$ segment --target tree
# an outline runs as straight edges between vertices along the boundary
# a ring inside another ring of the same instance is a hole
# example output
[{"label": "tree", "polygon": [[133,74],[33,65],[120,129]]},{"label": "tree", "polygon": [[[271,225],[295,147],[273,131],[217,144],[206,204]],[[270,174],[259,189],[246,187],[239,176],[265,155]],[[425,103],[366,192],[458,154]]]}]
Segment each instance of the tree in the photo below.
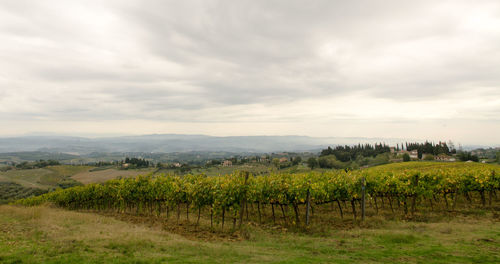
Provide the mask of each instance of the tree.
[{"label": "tree", "polygon": [[273,158],[272,160],[272,164],[277,168],[279,168],[279,164],[280,162],[278,158]]},{"label": "tree", "polygon": [[215,166],[221,164],[222,162],[221,160],[213,159],[208,163],[208,164],[212,166]]},{"label": "tree", "polygon": [[464,151],[457,153],[457,157],[462,161],[468,161],[470,160],[478,163],[479,159],[477,155],[474,155],[470,152]]},{"label": "tree", "polygon": [[411,143],[406,143],[407,151],[416,150],[418,151],[418,158],[421,159],[423,154],[431,154],[435,155],[444,154],[448,155],[451,153],[451,149],[449,147],[446,142],[440,142],[436,144],[435,143],[426,141],[425,143],[417,143],[419,142]]},{"label": "tree", "polygon": [[450,139],[448,142],[448,146],[450,150],[450,153],[454,154],[456,153],[456,149],[454,144]]},{"label": "tree", "polygon": [[311,169],[311,170],[318,166],[318,162],[316,158],[312,157],[310,157],[307,161],[308,168],[309,166]]},{"label": "tree", "polygon": [[294,157],[292,160],[292,164],[294,165],[297,165],[302,162],[302,158],[300,156],[296,156],[298,157]]},{"label": "tree", "polygon": [[370,157],[375,157],[379,154],[390,152],[390,147],[382,143],[372,145],[368,144],[362,145],[361,144],[350,146],[346,145],[344,146],[337,146],[334,148],[329,147],[321,151],[320,157],[335,155],[336,159],[342,162],[348,162],[354,160],[359,156]]},{"label": "tree", "polygon": [[410,157],[408,153],[404,153],[403,156],[403,161],[406,162],[410,161]]}]

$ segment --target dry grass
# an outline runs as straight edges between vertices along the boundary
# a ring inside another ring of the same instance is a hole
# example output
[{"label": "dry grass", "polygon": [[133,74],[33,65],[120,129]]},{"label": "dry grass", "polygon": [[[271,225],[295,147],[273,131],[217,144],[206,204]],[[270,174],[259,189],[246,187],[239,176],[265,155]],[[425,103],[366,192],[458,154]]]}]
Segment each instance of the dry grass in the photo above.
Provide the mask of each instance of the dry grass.
[{"label": "dry grass", "polygon": [[[41,245],[49,243],[63,249],[70,247],[73,252],[73,244],[84,250],[91,248],[91,252],[112,256],[125,254],[127,250],[136,250],[135,245],[148,248],[152,245],[160,245],[164,247],[173,247],[181,243],[188,245],[193,243],[181,237],[164,231],[158,228],[154,228],[143,225],[132,224],[108,217],[87,213],[81,213],[46,207],[37,207],[29,208],[2,206],[0,210],[0,215],[9,215],[18,220],[0,224],[0,231],[16,243],[24,243],[23,239],[34,240],[36,245]],[[146,258],[153,257],[158,254],[154,251],[149,252],[141,250],[141,254],[147,254]],[[24,224],[19,225],[18,221]]]},{"label": "dry grass", "polygon": [[0,172],[0,181],[9,182],[14,182],[19,184],[25,187],[45,189],[56,187],[59,182],[64,179],[78,173],[87,171],[93,167],[89,166],[81,166],[61,165],[56,166],[49,166],[45,168],[33,169],[15,170],[11,170],[4,172]]},{"label": "dry grass", "polygon": [[53,172],[48,169],[45,168],[41,169],[19,170],[12,170],[5,172],[0,172],[0,181],[7,182],[14,182],[19,184],[25,187],[45,189],[49,188],[49,186],[42,184],[42,177],[52,174]]},{"label": "dry grass", "polygon": [[205,236],[190,235],[188,233],[211,232],[205,229],[199,229],[194,225],[181,220],[183,233],[175,230],[179,228],[172,218],[167,222],[149,217],[106,216],[87,212],[77,212],[48,207],[35,207],[31,208],[8,206],[0,206],[0,262],[5,263],[184,263],[349,263],[357,262],[380,263],[498,263],[500,259],[500,225],[497,218],[492,217],[491,213],[445,217],[436,222],[378,221],[376,217],[371,218],[375,223],[364,226],[352,225],[347,229],[340,228],[309,230],[305,232],[291,232],[285,229],[262,228],[248,225],[237,239],[232,239],[231,234],[218,231],[212,234],[227,237],[223,239],[209,239]]}]

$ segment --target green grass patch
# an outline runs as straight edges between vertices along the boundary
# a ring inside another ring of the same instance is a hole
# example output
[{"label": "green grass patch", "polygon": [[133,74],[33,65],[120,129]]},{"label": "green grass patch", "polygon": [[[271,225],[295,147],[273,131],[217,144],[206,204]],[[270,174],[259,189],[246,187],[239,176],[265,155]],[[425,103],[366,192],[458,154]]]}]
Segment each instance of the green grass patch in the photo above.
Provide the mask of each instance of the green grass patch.
[{"label": "green grass patch", "polygon": [[29,208],[8,206],[0,206],[0,262],[5,263],[361,263],[500,263],[500,223],[491,220],[491,215],[470,217],[448,218],[441,222],[417,223],[398,221],[388,221],[374,228],[326,229],[323,234],[285,231],[247,226],[248,239],[241,241],[231,241],[223,238],[207,241],[185,237],[165,231],[162,225],[154,225],[124,222],[111,217],[44,207]]},{"label": "green grass patch", "polygon": [[378,238],[380,241],[380,243],[389,245],[392,244],[410,244],[414,243],[418,240],[416,236],[412,234],[399,234],[395,233],[393,234],[381,234]]}]

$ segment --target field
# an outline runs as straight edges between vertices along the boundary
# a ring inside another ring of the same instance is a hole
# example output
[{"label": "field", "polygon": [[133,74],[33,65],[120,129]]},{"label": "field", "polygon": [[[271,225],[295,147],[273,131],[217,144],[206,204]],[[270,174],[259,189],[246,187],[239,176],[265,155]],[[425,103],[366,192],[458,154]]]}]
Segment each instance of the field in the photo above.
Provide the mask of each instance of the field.
[{"label": "field", "polygon": [[[381,263],[498,263],[500,259],[500,202],[498,198],[500,167],[495,165],[459,163],[411,162],[386,165],[359,171],[335,171],[296,173],[286,171],[248,178],[245,172],[222,176],[207,177],[203,175],[171,176],[156,175],[108,181],[104,184],[92,184],[58,191],[17,202],[32,207],[16,206],[0,206],[0,227],[5,235],[0,242],[0,262],[99,263],[104,262],[127,263],[312,263],[349,263],[356,262]],[[364,185],[366,190],[366,220],[361,219],[362,191]]]},{"label": "field", "polygon": [[[494,218],[490,212],[479,212],[475,214],[442,216],[438,221],[422,222],[397,221],[374,219],[366,226],[303,232],[267,229],[249,226],[245,239],[230,233],[222,234],[213,232],[212,237],[197,238],[193,235],[177,234],[168,229],[170,222],[139,222],[86,212],[77,212],[47,207],[17,207],[0,205],[0,262],[7,263],[201,263],[361,263],[498,263],[500,259],[500,226],[498,217]],[[192,234],[197,232],[193,229]]]},{"label": "field", "polygon": [[32,161],[47,160],[70,161],[79,157],[74,155],[63,153],[54,153],[34,151],[29,151],[27,152],[20,152],[4,153],[0,153],[0,164],[8,162],[11,163],[13,162],[18,164],[24,161]]},{"label": "field", "polygon": [[93,170],[95,171],[89,170],[85,171],[74,174],[71,178],[84,184],[95,183],[102,183],[114,179],[121,177],[126,178],[135,177],[139,175],[143,175],[148,174],[154,171],[153,169],[124,170],[120,170],[111,168],[110,169],[100,170]]},{"label": "field", "polygon": [[66,165],[59,165],[55,166],[49,166],[44,168],[32,169],[16,169],[5,171],[0,171],[0,204],[37,194],[60,188],[66,188],[78,185],[92,183],[100,183],[112,179],[123,177],[134,177],[140,174],[147,174],[153,171],[153,169],[129,170],[106,169],[96,168],[92,166]]},{"label": "field", "polygon": [[[112,166],[106,167],[100,167],[73,165],[59,165],[46,167],[47,168],[0,171],[0,182],[13,182],[25,187],[30,188],[48,189],[58,187],[58,183],[62,180],[70,178],[83,184],[96,183],[102,183],[114,179],[135,177],[139,175],[144,175],[152,173],[159,174],[179,174],[179,170],[169,169],[156,170],[155,168],[120,170]],[[267,164],[250,164],[248,165],[240,165],[228,167],[216,166],[217,167],[199,168],[194,169],[188,173],[197,174],[204,174],[208,176],[216,176],[230,174],[236,171],[247,171],[255,175],[265,175],[277,170],[271,165]],[[290,168],[282,169],[283,172],[311,171],[306,166],[295,166]],[[325,171],[321,169],[315,169],[315,171]]]},{"label": "field", "polygon": [[[102,184],[94,184],[62,190],[36,197],[19,201],[22,205],[36,205],[48,202],[73,209],[115,210],[121,212],[134,212],[138,214],[163,215],[175,210],[180,214],[180,208],[186,208],[187,215],[193,209],[197,210],[199,219],[202,211],[210,210],[210,218],[219,217],[223,228],[226,217],[232,218],[234,227],[238,215],[240,226],[243,221],[242,217],[245,211],[249,215],[249,206],[252,215],[257,214],[260,222],[270,206],[274,223],[276,218],[276,211],[281,211],[285,224],[301,225],[301,214],[305,213],[307,223],[315,208],[332,207],[338,206],[341,217],[350,209],[355,220],[359,214],[360,206],[362,215],[367,201],[375,213],[386,204],[390,207],[394,216],[398,214],[394,208],[402,209],[405,216],[419,211],[439,209],[452,210],[459,208],[479,206],[495,206],[498,199],[496,192],[500,189],[500,167],[495,165],[458,163],[412,162],[414,163],[391,164],[365,170],[298,173],[274,173],[263,176],[251,176],[247,171],[213,177],[202,175],[189,175],[181,176],[166,175],[144,176],[133,179],[112,180]],[[289,218],[290,213],[295,216],[293,222]]]},{"label": "field", "polygon": [[60,182],[71,177],[73,175],[83,171],[87,171],[93,167],[87,166],[81,166],[62,165],[58,166],[49,166],[45,168],[36,169],[16,170],[11,170],[4,172],[0,172],[0,182],[12,182],[17,183],[25,187],[37,188],[42,189],[47,189],[57,187]]},{"label": "field", "polygon": [[44,168],[43,169],[21,170],[13,170],[5,172],[0,172],[0,181],[5,182],[14,182],[26,187],[41,188],[45,189],[51,187],[41,184],[41,178],[52,173],[53,172],[49,170]]},{"label": "field", "polygon": [[[233,173],[235,171],[247,171],[255,175],[260,175],[267,174],[275,168],[272,165],[255,163],[256,164],[249,164],[229,166],[226,167],[222,166],[205,167],[199,168],[195,168],[188,172],[182,173],[183,174],[203,174],[211,177],[216,176],[224,175]],[[162,169],[155,172],[158,174],[181,174],[179,169]]]},{"label": "field", "polygon": [[248,163],[248,164],[228,166],[227,167],[218,165],[218,166],[195,168],[190,171],[184,173],[180,173],[179,169],[162,169],[155,172],[155,174],[174,174],[178,175],[195,174],[203,174],[210,177],[231,174],[231,173],[245,171],[250,173],[253,175],[268,175],[272,173],[304,173],[313,171],[316,172],[326,172],[332,169],[316,168],[312,170],[304,164],[290,166],[290,167],[278,169],[273,165],[269,163]]}]

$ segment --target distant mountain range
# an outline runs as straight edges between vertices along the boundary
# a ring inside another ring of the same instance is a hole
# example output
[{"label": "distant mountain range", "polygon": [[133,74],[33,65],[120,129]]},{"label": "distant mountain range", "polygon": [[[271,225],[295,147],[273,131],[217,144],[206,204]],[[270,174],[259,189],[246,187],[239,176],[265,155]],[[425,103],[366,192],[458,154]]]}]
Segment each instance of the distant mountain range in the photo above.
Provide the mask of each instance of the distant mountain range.
[{"label": "distant mountain range", "polygon": [[242,136],[220,137],[201,135],[163,134],[155,134],[153,135],[109,137],[92,138],[63,136],[28,136],[0,138],[0,153],[28,151],[38,151],[58,153],[68,153],[81,155],[96,152],[135,152],[160,153],[199,151],[257,152],[255,153],[289,151],[301,152],[308,151],[318,151],[329,146],[350,144],[384,142],[391,145],[406,141],[403,139],[330,137],[326,138],[302,136]]}]

